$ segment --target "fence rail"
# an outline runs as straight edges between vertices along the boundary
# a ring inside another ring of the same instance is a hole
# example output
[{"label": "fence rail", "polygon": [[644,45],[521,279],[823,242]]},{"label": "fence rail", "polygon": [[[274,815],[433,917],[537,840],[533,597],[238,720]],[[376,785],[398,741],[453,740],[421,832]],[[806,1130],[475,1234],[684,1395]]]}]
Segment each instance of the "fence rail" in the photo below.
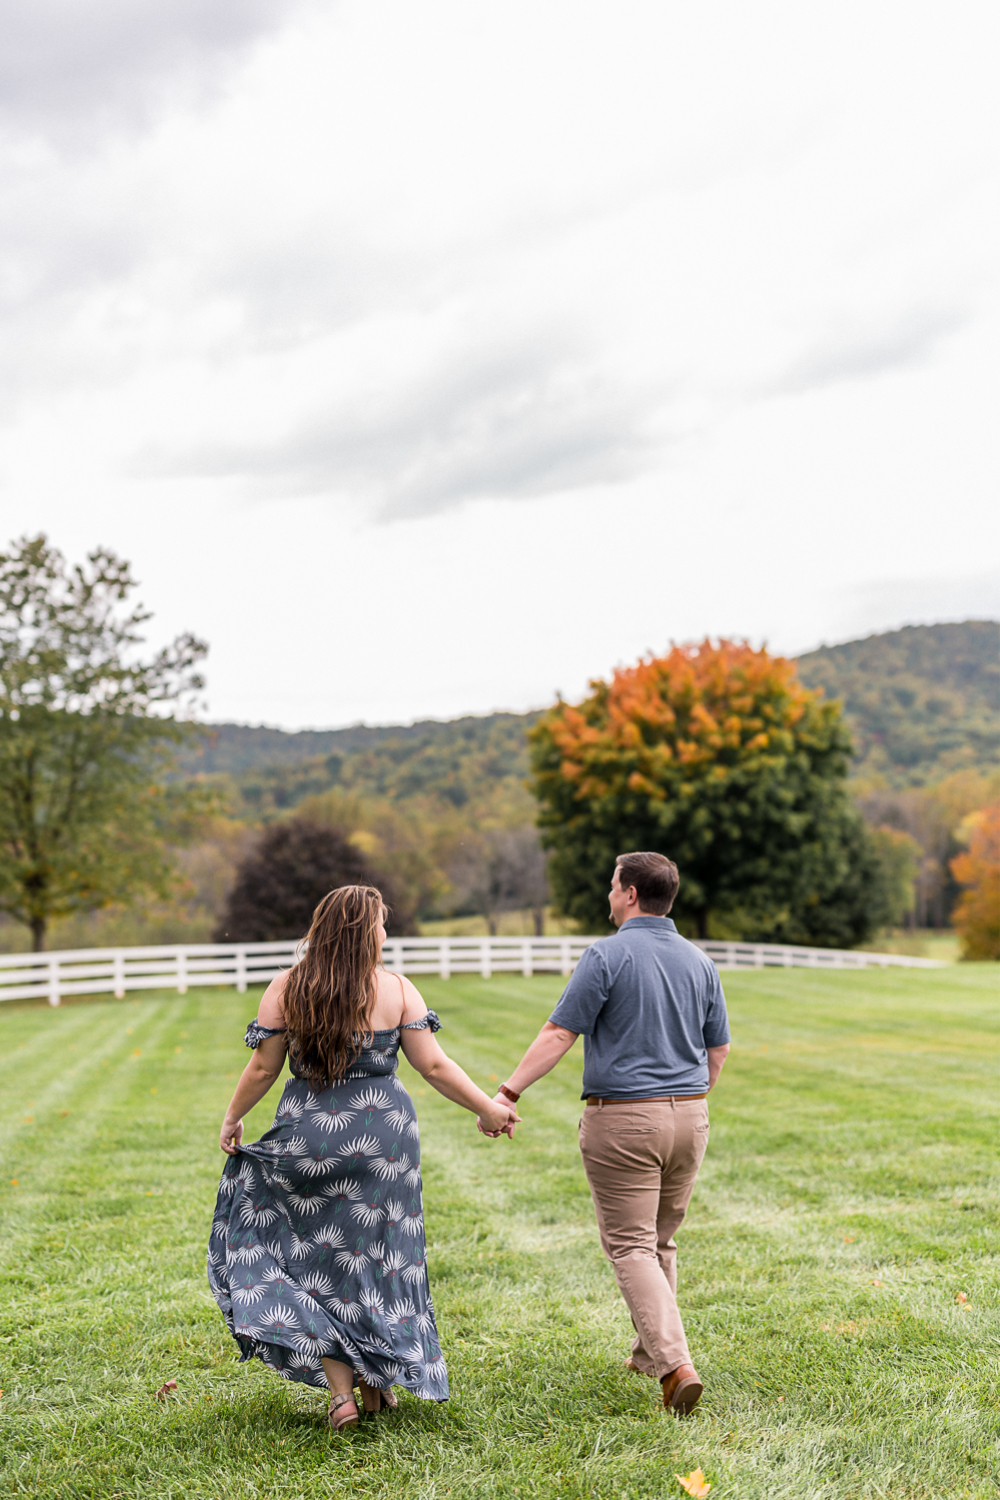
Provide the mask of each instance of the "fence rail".
[{"label": "fence rail", "polygon": [[832,969],[850,969],[880,967],[936,968],[944,966],[942,961],[905,955],[875,953],[859,950],[845,950],[704,940],[697,943],[720,969],[775,967],[797,967]]},{"label": "fence rail", "polygon": [[[120,998],[128,991],[171,988],[184,995],[190,987],[226,985],[243,992],[250,985],[265,984],[295,961],[297,944],[286,941],[269,943],[182,945],[112,949],[85,949],[37,954],[0,954],[0,1001],[43,997],[55,1007],[63,996],[110,993]],[[476,974],[486,978],[502,973],[570,973],[594,936],[543,938],[394,938],[384,943],[383,960],[387,969],[412,975],[431,974],[446,978],[459,974]],[[699,944],[719,968],[801,967],[831,969],[881,967],[939,967],[938,961],[898,955],[776,945],[707,941]]]}]

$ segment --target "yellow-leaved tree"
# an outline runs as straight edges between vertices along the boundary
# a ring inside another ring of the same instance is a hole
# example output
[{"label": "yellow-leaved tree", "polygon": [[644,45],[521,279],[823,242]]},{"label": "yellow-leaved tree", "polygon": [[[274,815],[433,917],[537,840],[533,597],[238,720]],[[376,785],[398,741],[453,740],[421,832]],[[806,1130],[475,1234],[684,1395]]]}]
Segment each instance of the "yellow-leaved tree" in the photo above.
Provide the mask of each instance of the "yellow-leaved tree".
[{"label": "yellow-leaved tree", "polygon": [[1000,802],[989,805],[970,817],[967,828],[968,848],[951,861],[951,870],[957,882],[964,888],[953,914],[953,923],[963,939],[963,958],[1000,960]]}]

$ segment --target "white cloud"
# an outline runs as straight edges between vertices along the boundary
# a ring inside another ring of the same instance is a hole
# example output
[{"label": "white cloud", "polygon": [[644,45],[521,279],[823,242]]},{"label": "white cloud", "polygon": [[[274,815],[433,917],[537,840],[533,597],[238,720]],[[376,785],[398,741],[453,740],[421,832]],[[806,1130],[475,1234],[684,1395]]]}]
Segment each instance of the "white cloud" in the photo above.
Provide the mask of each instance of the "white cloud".
[{"label": "white cloud", "polygon": [[[99,540],[132,554],[158,616],[211,637],[216,711],[252,716],[265,691],[300,722],[453,710],[530,702],[672,637],[725,629],[793,647],[820,638],[855,609],[853,590],[988,569],[995,557],[997,285],[995,11],[985,6],[842,5],[829,13],[779,0],[682,9],[645,1],[466,4],[169,3],[42,3],[9,6],[11,42],[0,73],[0,496],[9,534],[40,525],[77,553]],[[376,680],[346,652],[326,676],[307,667],[298,644],[357,618],[382,572],[392,581],[372,643],[387,668]],[[235,603],[305,569],[310,579],[260,633]],[[336,568],[336,603],[324,592],[328,566]]]},{"label": "white cloud", "polygon": [[187,83],[212,91],[220,85],[236,54],[281,25],[293,8],[296,0],[160,0],[5,0],[3,46],[0,50],[0,113],[7,131],[17,136],[41,134],[74,153],[105,129],[143,126],[168,103],[169,91]]}]

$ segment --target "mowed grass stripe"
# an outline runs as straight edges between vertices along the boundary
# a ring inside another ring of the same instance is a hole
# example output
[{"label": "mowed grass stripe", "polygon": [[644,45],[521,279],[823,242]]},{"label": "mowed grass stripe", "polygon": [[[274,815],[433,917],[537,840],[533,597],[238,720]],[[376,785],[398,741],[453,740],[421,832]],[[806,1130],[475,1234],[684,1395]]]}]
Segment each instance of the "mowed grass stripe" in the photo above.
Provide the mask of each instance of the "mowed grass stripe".
[{"label": "mowed grass stripe", "polygon": [[[136,1026],[120,1029],[106,1024],[84,1035],[70,1061],[57,1070],[57,1051],[50,1052],[36,1076],[23,1076],[16,1093],[25,1103],[16,1105],[10,1117],[14,1124],[2,1141],[5,1161],[26,1191],[47,1191],[52,1172],[62,1170],[63,1154],[67,1146],[79,1157],[98,1131],[105,1116],[116,1109],[122,1096],[137,1103],[143,1091],[158,1090],[158,1084],[147,1081],[161,1076],[162,1061],[156,1057],[156,1046],[171,1020],[163,1002],[149,1007]],[[144,1049],[147,1054],[145,1067],[140,1067]],[[6,1109],[7,1101],[0,1096],[0,1109]],[[19,1109],[29,1110],[29,1115],[18,1114]]]},{"label": "mowed grass stripe", "polygon": [[[37,1187],[21,1197],[0,1186],[4,1222],[0,1466],[6,1493],[48,1496],[457,1496],[651,1497],[679,1492],[672,1475],[701,1463],[719,1496],[994,1496],[998,1463],[997,1374],[996,988],[993,969],[968,966],[941,972],[727,975],[736,1047],[712,1106],[712,1145],[681,1240],[682,1299],[708,1396],[694,1419],[679,1424],[656,1407],[654,1386],[621,1370],[632,1330],[598,1247],[575,1141],[581,1060],[575,1053],[524,1099],[525,1126],[514,1143],[484,1141],[466,1116],[408,1074],[421,1116],[432,1284],[454,1393],[446,1408],[403,1399],[400,1413],[347,1439],[328,1435],[317,1393],[283,1383],[259,1367],[240,1366],[204,1282],[204,1247],[220,1166],[217,1124],[246,1055],[240,1038],[257,999],[221,991],[0,1013],[9,1073],[23,1074],[19,1041],[71,1088],[73,1115],[51,1126]],[[561,990],[557,977],[422,981],[425,997],[446,1019],[441,1041],[486,1088],[511,1067]],[[86,1012],[90,1040],[115,1058],[86,1071],[67,1048]],[[247,1123],[251,1139],[268,1126],[280,1083]],[[0,1108],[20,1107],[23,1077],[9,1077]],[[171,1376],[180,1382],[177,1400],[157,1404],[152,1391]]]}]

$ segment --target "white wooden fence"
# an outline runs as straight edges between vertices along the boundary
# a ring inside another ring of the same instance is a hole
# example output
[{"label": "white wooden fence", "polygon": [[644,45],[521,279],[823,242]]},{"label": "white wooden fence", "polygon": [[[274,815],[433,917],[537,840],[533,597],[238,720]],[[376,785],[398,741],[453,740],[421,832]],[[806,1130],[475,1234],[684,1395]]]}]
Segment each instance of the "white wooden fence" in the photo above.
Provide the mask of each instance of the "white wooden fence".
[{"label": "white wooden fence", "polygon": [[[267,943],[185,945],[112,949],[86,949],[36,954],[0,955],[0,1000],[44,998],[55,1007],[63,996],[108,993],[121,997],[128,991],[169,988],[183,994],[191,987],[228,985],[243,993],[249,985],[264,984],[295,961],[297,943],[288,941]],[[598,939],[584,936],[548,938],[389,938],[383,948],[384,966],[399,973],[440,975],[475,974],[487,978],[500,973],[571,973],[585,948]],[[844,950],[707,941],[700,944],[719,968],[804,967],[830,969],[877,967],[939,967],[936,960]]]},{"label": "white wooden fence", "polygon": [[885,967],[933,968],[944,966],[942,961],[904,955],[875,953],[858,950],[841,950],[782,945],[756,944],[708,940],[697,942],[720,969],[775,967],[801,967],[831,969]]}]

